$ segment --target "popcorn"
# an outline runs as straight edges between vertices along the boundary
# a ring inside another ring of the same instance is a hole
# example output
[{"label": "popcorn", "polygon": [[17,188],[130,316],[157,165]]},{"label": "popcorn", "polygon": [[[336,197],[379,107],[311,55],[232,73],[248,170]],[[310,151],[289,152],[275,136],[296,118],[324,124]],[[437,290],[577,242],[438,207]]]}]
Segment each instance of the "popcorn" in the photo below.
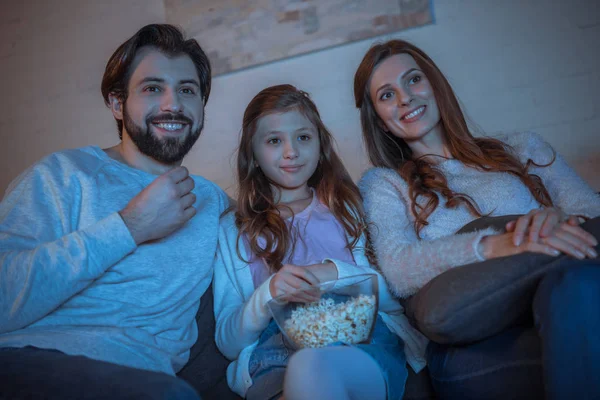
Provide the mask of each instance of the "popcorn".
[{"label": "popcorn", "polygon": [[313,348],[322,347],[338,342],[349,344],[355,344],[367,340],[376,314],[376,299],[374,295],[366,295],[362,294],[342,303],[337,303],[330,298],[299,306],[291,312],[291,317],[284,322],[284,328],[290,338],[300,346]]}]

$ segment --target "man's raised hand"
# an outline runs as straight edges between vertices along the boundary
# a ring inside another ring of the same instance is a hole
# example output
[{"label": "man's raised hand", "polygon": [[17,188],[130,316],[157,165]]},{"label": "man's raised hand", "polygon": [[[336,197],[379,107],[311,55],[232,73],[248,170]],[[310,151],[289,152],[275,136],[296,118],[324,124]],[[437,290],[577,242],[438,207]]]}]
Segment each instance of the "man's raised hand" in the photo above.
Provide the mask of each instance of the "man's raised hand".
[{"label": "man's raised hand", "polygon": [[196,214],[196,210],[193,206],[197,197],[192,192],[195,185],[193,180],[189,175],[187,168],[179,166],[161,175],[134,197],[120,213],[133,238],[138,245],[145,242],[163,238],[180,228]]}]

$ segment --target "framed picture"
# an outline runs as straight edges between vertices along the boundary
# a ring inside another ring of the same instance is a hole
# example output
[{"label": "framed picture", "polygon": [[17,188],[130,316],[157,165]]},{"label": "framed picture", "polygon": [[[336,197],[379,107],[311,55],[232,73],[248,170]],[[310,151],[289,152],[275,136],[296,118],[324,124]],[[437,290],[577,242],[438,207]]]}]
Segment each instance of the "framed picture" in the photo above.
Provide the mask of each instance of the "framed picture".
[{"label": "framed picture", "polygon": [[431,0],[164,0],[167,22],[181,27],[191,36],[197,39],[210,58],[214,75],[218,75],[322,49],[426,24],[432,22]]}]

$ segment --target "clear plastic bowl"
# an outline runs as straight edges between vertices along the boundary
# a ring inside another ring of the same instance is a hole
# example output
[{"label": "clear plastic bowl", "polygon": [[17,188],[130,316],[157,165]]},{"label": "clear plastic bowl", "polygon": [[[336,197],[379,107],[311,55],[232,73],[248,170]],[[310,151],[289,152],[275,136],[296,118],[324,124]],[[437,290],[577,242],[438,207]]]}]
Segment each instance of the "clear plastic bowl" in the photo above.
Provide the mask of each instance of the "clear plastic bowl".
[{"label": "clear plastic bowl", "polygon": [[[275,298],[268,302],[267,306],[284,336],[294,348],[298,349],[307,347],[312,348],[322,347],[334,344],[353,344],[366,343],[370,341],[378,311],[378,280],[376,274],[361,274],[319,284],[308,289],[300,289],[292,293]],[[308,303],[292,302],[285,299],[303,293],[317,294],[320,298],[318,302]]]}]

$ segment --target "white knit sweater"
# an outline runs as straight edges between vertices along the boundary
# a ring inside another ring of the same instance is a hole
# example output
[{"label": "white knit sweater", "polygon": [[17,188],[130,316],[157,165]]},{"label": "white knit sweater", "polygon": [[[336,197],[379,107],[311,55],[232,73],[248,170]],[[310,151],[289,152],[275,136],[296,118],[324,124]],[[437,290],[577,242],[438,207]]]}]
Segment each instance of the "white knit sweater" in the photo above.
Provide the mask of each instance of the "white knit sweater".
[{"label": "white knit sweater", "polygon": [[[406,297],[415,293],[429,281],[450,268],[484,260],[477,250],[481,237],[497,233],[491,229],[465,234],[455,234],[460,228],[477,218],[463,204],[454,209],[446,208],[444,199],[440,197],[440,204],[428,218],[428,225],[421,230],[419,239],[414,228],[415,218],[411,211],[408,185],[394,170],[383,168],[373,168],[366,172],[359,184],[368,218],[372,225],[371,231],[380,268],[397,297]],[[499,216],[503,215],[524,214],[540,206],[528,189],[518,178],[504,172],[485,172],[466,166],[459,161],[451,159],[444,161],[436,166],[446,177],[450,190],[471,196],[484,215]],[[548,167],[530,166],[529,172],[540,176],[555,205],[566,213],[592,218],[600,215],[600,197],[568,166],[560,155],[556,154],[556,160]],[[510,145],[523,164],[530,159],[541,165],[549,163],[553,156],[553,149],[539,135],[532,133],[518,133],[496,137]]]}]

